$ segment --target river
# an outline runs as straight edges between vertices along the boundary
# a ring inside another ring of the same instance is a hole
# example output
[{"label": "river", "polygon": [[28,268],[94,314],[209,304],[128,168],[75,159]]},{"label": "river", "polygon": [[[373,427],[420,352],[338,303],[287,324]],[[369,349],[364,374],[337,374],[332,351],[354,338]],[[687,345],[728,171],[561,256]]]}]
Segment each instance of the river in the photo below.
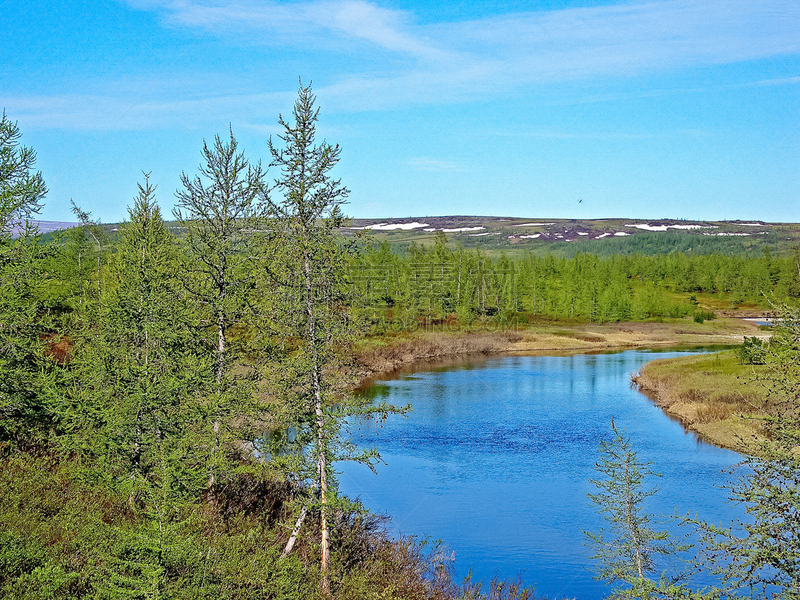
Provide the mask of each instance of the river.
[{"label": "river", "polygon": [[398,405],[412,404],[414,410],[406,417],[392,415],[384,425],[358,424],[350,429],[358,445],[378,448],[385,462],[374,476],[364,465],[341,463],[340,487],[348,496],[359,497],[371,511],[390,515],[392,532],[441,539],[455,554],[455,572],[460,579],[471,570],[475,580],[521,577],[526,584],[536,584],[537,595],[588,600],[605,597],[610,588],[593,579],[591,552],[584,544],[583,530],[597,530],[603,523],[588,500],[600,438],[610,436],[611,418],[631,439],[641,459],[649,461],[662,476],[651,481],[660,491],[646,504],[649,512],[667,516],[661,525],[679,535],[686,533],[670,516],[691,514],[726,524],[742,515],[742,507],[730,504],[722,485],[731,478],[727,471],[741,459],[738,454],[702,442],[629,385],[629,375],[654,358],[676,357],[682,352],[634,350],[614,353],[561,356],[508,356],[476,359],[449,366],[426,366],[373,384],[362,393]]}]

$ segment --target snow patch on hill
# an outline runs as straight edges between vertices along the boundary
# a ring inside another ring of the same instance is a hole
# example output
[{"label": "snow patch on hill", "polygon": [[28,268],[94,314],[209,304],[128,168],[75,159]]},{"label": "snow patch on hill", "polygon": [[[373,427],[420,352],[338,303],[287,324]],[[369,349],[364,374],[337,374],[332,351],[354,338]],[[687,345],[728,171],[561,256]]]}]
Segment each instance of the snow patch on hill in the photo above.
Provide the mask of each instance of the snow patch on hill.
[{"label": "snow patch on hill", "polygon": [[449,228],[445,228],[440,231],[447,233],[461,232],[474,231],[478,231],[486,229],[485,227],[479,226],[473,227]]},{"label": "snow patch on hill", "polygon": [[349,229],[370,230],[382,231],[401,230],[406,231],[430,226],[426,223],[413,222],[407,223],[402,223],[390,224],[385,222],[361,227],[353,227]]},{"label": "snow patch on hill", "polygon": [[652,232],[663,232],[672,229],[686,230],[703,229],[715,229],[719,226],[708,225],[690,224],[660,225],[655,225],[636,223],[638,224],[625,224],[624,227],[630,227]]}]

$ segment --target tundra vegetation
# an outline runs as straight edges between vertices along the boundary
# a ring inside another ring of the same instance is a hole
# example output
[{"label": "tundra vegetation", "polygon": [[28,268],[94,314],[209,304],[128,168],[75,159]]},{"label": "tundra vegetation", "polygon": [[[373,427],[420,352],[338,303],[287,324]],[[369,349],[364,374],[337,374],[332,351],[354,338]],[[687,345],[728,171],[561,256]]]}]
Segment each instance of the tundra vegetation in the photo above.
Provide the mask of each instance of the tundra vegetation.
[{"label": "tundra vegetation", "polygon": [[[19,128],[3,114],[0,126],[0,592],[7,598],[342,598],[429,599],[533,598],[533,591],[513,582],[454,583],[447,553],[438,543],[388,536],[384,521],[338,493],[335,466],[337,460],[358,460],[370,467],[379,457],[373,450],[353,448],[346,431],[349,418],[379,419],[407,408],[365,405],[350,393],[360,372],[355,349],[377,345],[393,334],[439,323],[461,329],[527,327],[541,323],[590,323],[667,320],[705,328],[720,309],[765,307],[764,295],[790,304],[800,297],[796,254],[748,256],[726,255],[503,256],[450,246],[442,232],[430,246],[412,245],[402,251],[359,237],[344,240],[338,232],[347,190],[331,173],[339,159],[339,147],[314,140],[318,114],[310,87],[301,87],[290,120],[279,119],[280,135],[268,144],[269,166],[247,159],[231,131],[203,146],[197,175],[183,174],[176,196],[176,231],[164,221],[150,177],[145,173],[124,224],[111,236],[73,201],[81,227],[42,237],[30,224],[47,192],[32,150],[20,144]],[[696,521],[703,538],[701,567],[719,570],[726,588],[713,594],[736,594],[757,585],[798,597],[797,489],[797,320],[785,319],[771,344],[748,342],[747,359],[776,370],[760,424],[769,435],[732,495],[752,508],[756,524],[727,529]],[[621,542],[599,574],[629,583],[628,595],[653,598],[702,593],[649,580],[659,565],[648,558],[659,538],[640,515],[638,535]],[[607,475],[613,482],[622,464],[640,469],[626,489],[610,483],[596,498],[618,526],[621,506],[646,474],[620,433],[605,447]],[[637,568],[620,563],[636,555]],[[496,347],[485,333],[487,352]]]}]

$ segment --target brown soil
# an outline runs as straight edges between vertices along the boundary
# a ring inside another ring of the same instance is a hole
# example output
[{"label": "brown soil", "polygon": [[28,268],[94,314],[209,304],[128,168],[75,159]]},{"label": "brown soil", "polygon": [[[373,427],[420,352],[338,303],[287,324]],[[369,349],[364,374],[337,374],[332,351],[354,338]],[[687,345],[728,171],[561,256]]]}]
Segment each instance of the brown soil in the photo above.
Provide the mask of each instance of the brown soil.
[{"label": "brown soil", "polygon": [[49,334],[44,334],[39,337],[45,344],[44,354],[56,363],[60,365],[68,364],[72,358],[73,343],[69,337],[65,335]]}]

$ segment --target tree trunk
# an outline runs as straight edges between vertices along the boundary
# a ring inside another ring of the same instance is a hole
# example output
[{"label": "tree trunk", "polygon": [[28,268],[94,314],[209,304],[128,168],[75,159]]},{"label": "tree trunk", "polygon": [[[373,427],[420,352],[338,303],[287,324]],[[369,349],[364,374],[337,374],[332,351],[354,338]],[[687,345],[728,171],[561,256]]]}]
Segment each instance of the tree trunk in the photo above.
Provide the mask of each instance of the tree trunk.
[{"label": "tree trunk", "polygon": [[[226,345],[225,332],[225,320],[224,313],[219,312],[217,322],[218,333],[217,356],[216,374],[217,392],[217,402],[220,402],[222,391],[222,381],[224,372]],[[214,438],[214,444],[209,471],[208,489],[213,502],[213,487],[215,483],[215,463],[221,447],[220,436],[220,420],[218,412],[214,417],[212,427]]]},{"label": "tree trunk", "polygon": [[83,287],[82,266],[81,257],[82,253],[79,249],[77,254],[78,268],[79,292],[79,304],[83,305],[82,304],[83,296]]},{"label": "tree trunk", "polygon": [[98,303],[101,299],[101,248],[98,242],[98,247],[97,270],[97,283]]},{"label": "tree trunk", "polygon": [[632,484],[630,476],[630,466],[628,463],[629,457],[626,457],[625,472],[625,491],[626,513],[626,522],[634,548],[636,565],[639,578],[644,578],[643,558],[641,550],[642,546],[638,528],[634,521],[633,496]]},{"label": "tree trunk", "polygon": [[291,534],[289,539],[281,556],[282,558],[286,558],[292,550],[295,544],[305,518],[307,513],[307,507],[303,506]]},{"label": "tree trunk", "polygon": [[456,305],[460,305],[461,287],[461,283],[462,261],[462,254],[460,251],[459,253],[458,276]]},{"label": "tree trunk", "polygon": [[309,345],[311,353],[311,372],[317,430],[317,466],[319,485],[321,511],[320,518],[321,553],[321,585],[323,596],[329,599],[330,591],[329,571],[330,567],[330,547],[329,530],[327,520],[327,458],[326,454],[327,446],[325,431],[325,421],[321,385],[321,377],[317,344],[316,317],[314,311],[313,287],[310,261],[306,255],[304,262],[306,293],[306,307],[308,319],[308,325]]}]

